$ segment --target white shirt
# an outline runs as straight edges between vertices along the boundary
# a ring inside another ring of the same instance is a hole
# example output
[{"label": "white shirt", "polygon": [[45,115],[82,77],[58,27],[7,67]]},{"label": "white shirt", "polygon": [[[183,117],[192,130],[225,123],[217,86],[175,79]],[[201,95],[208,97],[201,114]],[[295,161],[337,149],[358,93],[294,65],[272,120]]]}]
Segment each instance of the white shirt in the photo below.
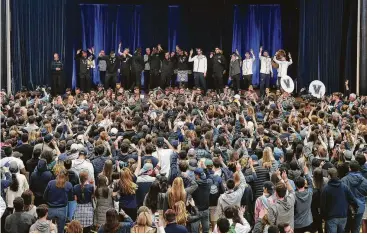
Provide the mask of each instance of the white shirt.
[{"label": "white shirt", "polygon": [[[158,149],[160,158],[160,164],[161,168],[160,173],[166,173],[166,177],[170,176],[169,175],[170,169],[170,163],[171,155],[174,153],[173,150],[169,149]],[[152,155],[158,159],[158,157],[157,152],[153,152]]]},{"label": "white shirt", "polygon": [[243,61],[243,65],[242,67],[243,75],[251,75],[253,74],[253,70],[252,69],[253,63],[255,60],[255,56],[251,57],[253,58],[245,59]]},{"label": "white shirt", "polygon": [[94,174],[94,169],[92,163],[84,159],[74,159],[76,160],[72,160],[72,169],[78,173],[79,175],[82,170],[88,170],[89,177],[89,181],[91,178],[94,182],[95,181]]},{"label": "white shirt", "polygon": [[197,55],[192,58],[193,57],[189,57],[188,61],[190,62],[194,62],[193,71],[194,72],[206,73],[207,71],[207,60],[206,56],[202,55]]},{"label": "white shirt", "polygon": [[259,55],[260,63],[261,61],[260,73],[265,74],[273,74],[273,72],[271,62],[271,58],[269,57],[265,57],[261,55],[261,52]]},{"label": "white shirt", "polygon": [[21,159],[11,156],[9,157],[5,157],[0,160],[0,163],[1,167],[10,167],[6,164],[10,164],[10,162],[15,161],[17,164],[19,170],[21,170],[25,168],[23,161]]},{"label": "white shirt", "polygon": [[280,77],[287,76],[287,72],[288,66],[292,64],[293,63],[291,58],[290,57],[290,61],[281,61],[276,59],[276,56],[274,56],[274,60],[279,66],[277,70],[278,72],[278,77]]},{"label": "white shirt", "polygon": [[22,193],[30,188],[26,178],[23,174],[16,173],[16,177],[18,181],[19,185],[18,190],[17,192],[12,191],[10,188],[10,187],[6,189],[6,200],[8,207],[13,208],[13,202],[16,197],[21,197]]}]

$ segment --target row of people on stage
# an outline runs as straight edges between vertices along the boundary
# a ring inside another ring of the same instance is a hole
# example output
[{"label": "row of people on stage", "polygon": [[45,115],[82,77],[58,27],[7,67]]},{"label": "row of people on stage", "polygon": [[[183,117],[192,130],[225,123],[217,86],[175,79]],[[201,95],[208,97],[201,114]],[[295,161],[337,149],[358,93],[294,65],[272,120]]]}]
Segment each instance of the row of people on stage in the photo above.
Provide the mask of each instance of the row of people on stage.
[{"label": "row of people on stage", "polygon": [[[189,79],[189,75],[193,74],[195,85],[205,91],[207,90],[207,82],[211,82],[214,88],[217,92],[221,92],[224,86],[223,81],[223,77],[228,70],[228,76],[236,93],[240,88],[241,73],[242,75],[245,89],[252,85],[253,73],[253,64],[257,58],[252,49],[245,53],[245,59],[243,60],[238,50],[232,53],[229,63],[220,48],[216,48],[209,56],[209,60],[204,54],[201,48],[197,48],[195,55],[192,48],[189,53],[176,45],[176,52],[170,52],[163,50],[160,44],[156,47],[145,49],[145,54],[140,47],[131,55],[129,48],[122,49],[122,45],[120,42],[117,53],[113,50],[107,55],[104,50],[100,51],[96,58],[93,47],[87,50],[78,50],[75,59],[77,61],[78,79],[78,85],[83,91],[88,92],[92,86],[91,77],[91,72],[96,68],[98,69],[101,82],[106,89],[115,87],[119,76],[122,81],[125,89],[132,89],[136,86],[141,87],[141,79],[143,74],[144,80],[144,89],[148,91],[157,87],[163,88],[177,84],[185,87]],[[260,62],[260,93],[262,97],[265,93],[265,89],[270,87],[270,80],[273,75],[273,68],[276,68],[278,73],[277,85],[278,87],[280,78],[287,75],[288,66],[292,64],[291,54],[288,53],[289,61],[284,50],[279,50],[272,59],[268,52],[263,50],[260,46],[259,58]],[[62,89],[62,77],[63,65],[59,58],[59,54],[55,54],[52,64],[52,77],[53,89],[55,93],[61,93]]]}]

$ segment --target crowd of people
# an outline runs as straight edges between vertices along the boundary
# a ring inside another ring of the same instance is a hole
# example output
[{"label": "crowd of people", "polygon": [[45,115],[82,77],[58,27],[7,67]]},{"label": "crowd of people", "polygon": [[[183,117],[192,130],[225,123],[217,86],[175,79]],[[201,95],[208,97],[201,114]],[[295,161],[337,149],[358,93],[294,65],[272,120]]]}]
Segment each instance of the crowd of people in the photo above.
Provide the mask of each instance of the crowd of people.
[{"label": "crowd of people", "polygon": [[[318,99],[307,96],[298,99],[281,89],[274,93],[267,87],[259,97],[250,85],[247,91],[239,90],[236,75],[241,72],[238,52],[233,54],[229,71],[234,82],[232,87],[221,87],[211,90],[205,88],[205,72],[200,66],[205,60],[199,49],[197,57],[187,56],[187,61],[194,61],[194,76],[200,89],[188,89],[183,86],[172,88],[167,81],[172,76],[163,76],[159,87],[142,92],[137,78],[135,84],[116,84],[117,56],[99,54],[99,58],[107,64],[104,85],[98,85],[97,90],[69,89],[59,95],[54,95],[48,89],[22,90],[11,96],[1,91],[1,143],[1,231],[18,233],[35,232],[78,233],[82,232],[161,233],[211,232],[215,233],[338,232],[367,232],[366,196],[367,192],[367,100],[366,96],[346,95],[337,92]],[[267,54],[260,52],[264,67],[261,74],[272,75],[271,60]],[[244,79],[249,81],[247,66],[256,58],[251,50],[242,64]],[[154,59],[145,57],[139,62],[150,61],[150,75],[157,73],[152,67]],[[219,49],[213,56],[215,62],[224,61]],[[89,78],[86,72],[80,85],[87,87]],[[284,57],[280,60],[282,69],[291,64]],[[52,68],[62,70],[62,64],[54,62]],[[222,69],[215,79],[221,80]],[[83,65],[84,55],[78,58]],[[177,77],[186,77],[180,71]]]}]

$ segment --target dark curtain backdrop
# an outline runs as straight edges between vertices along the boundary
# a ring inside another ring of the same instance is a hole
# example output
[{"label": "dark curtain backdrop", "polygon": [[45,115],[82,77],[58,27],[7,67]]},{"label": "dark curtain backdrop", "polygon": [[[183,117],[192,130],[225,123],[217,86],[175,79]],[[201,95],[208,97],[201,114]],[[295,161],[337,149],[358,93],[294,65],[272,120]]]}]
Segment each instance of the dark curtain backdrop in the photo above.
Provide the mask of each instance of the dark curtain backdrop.
[{"label": "dark curtain backdrop", "polygon": [[[259,54],[259,47],[263,45],[263,49],[268,51],[270,56],[274,55],[276,51],[282,47],[282,36],[281,13],[281,9],[280,5],[234,5],[233,34],[232,51],[238,50],[243,58],[246,51],[253,49],[256,59],[253,65],[253,85],[259,85],[259,71],[260,67]],[[274,69],[274,77],[276,77],[276,72]],[[272,79],[274,84],[276,79]]]},{"label": "dark curtain backdrop", "polygon": [[6,50],[6,41],[7,43],[6,36],[6,1],[4,1],[2,0],[0,4],[1,12],[1,29],[0,33],[1,39],[0,37],[1,42],[0,47],[1,45],[1,68],[2,66],[1,73],[1,87],[2,89],[6,89],[7,75],[7,68],[6,70],[7,64],[6,59],[7,55]]},{"label": "dark curtain backdrop", "polygon": [[327,93],[338,91],[343,91],[345,79],[349,79],[352,92],[355,86],[356,54],[356,21],[357,9],[356,0],[300,0],[300,22],[298,73],[300,83],[300,87],[306,86],[308,88],[309,83],[314,80],[320,80],[325,84]]}]

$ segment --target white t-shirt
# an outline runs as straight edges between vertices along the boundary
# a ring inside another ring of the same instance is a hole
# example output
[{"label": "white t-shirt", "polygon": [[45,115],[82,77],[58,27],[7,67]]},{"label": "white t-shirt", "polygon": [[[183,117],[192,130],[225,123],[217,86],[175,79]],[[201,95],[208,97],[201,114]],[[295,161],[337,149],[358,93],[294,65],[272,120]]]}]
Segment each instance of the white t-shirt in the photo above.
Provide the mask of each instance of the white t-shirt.
[{"label": "white t-shirt", "polygon": [[[160,172],[162,173],[166,173],[166,177],[170,176],[169,175],[170,169],[170,161],[172,153],[174,153],[174,151],[170,149],[158,149],[161,161],[160,162],[161,169]],[[158,159],[158,157],[157,152],[153,152],[152,155]]]},{"label": "white t-shirt", "polygon": [[88,161],[84,159],[74,159],[76,160],[72,160],[72,169],[78,173],[79,175],[82,170],[88,170],[89,177],[89,181],[91,178],[94,182],[95,181],[94,174],[94,168],[92,164]]},{"label": "white t-shirt", "polygon": [[13,208],[13,202],[16,197],[21,197],[22,193],[30,188],[26,178],[23,174],[17,173],[16,176],[17,179],[19,184],[18,191],[15,192],[10,189],[10,187],[6,189],[6,199],[8,206],[8,207]]},{"label": "white t-shirt", "polygon": [[15,161],[17,163],[19,171],[20,170],[25,168],[23,161],[21,159],[11,156],[10,157],[6,157],[1,159],[0,162],[1,167],[9,167],[10,162]]},{"label": "white t-shirt", "polygon": [[253,58],[245,59],[243,60],[242,71],[243,71],[243,75],[252,75],[253,73],[253,62],[255,61],[255,57],[251,57]]}]

